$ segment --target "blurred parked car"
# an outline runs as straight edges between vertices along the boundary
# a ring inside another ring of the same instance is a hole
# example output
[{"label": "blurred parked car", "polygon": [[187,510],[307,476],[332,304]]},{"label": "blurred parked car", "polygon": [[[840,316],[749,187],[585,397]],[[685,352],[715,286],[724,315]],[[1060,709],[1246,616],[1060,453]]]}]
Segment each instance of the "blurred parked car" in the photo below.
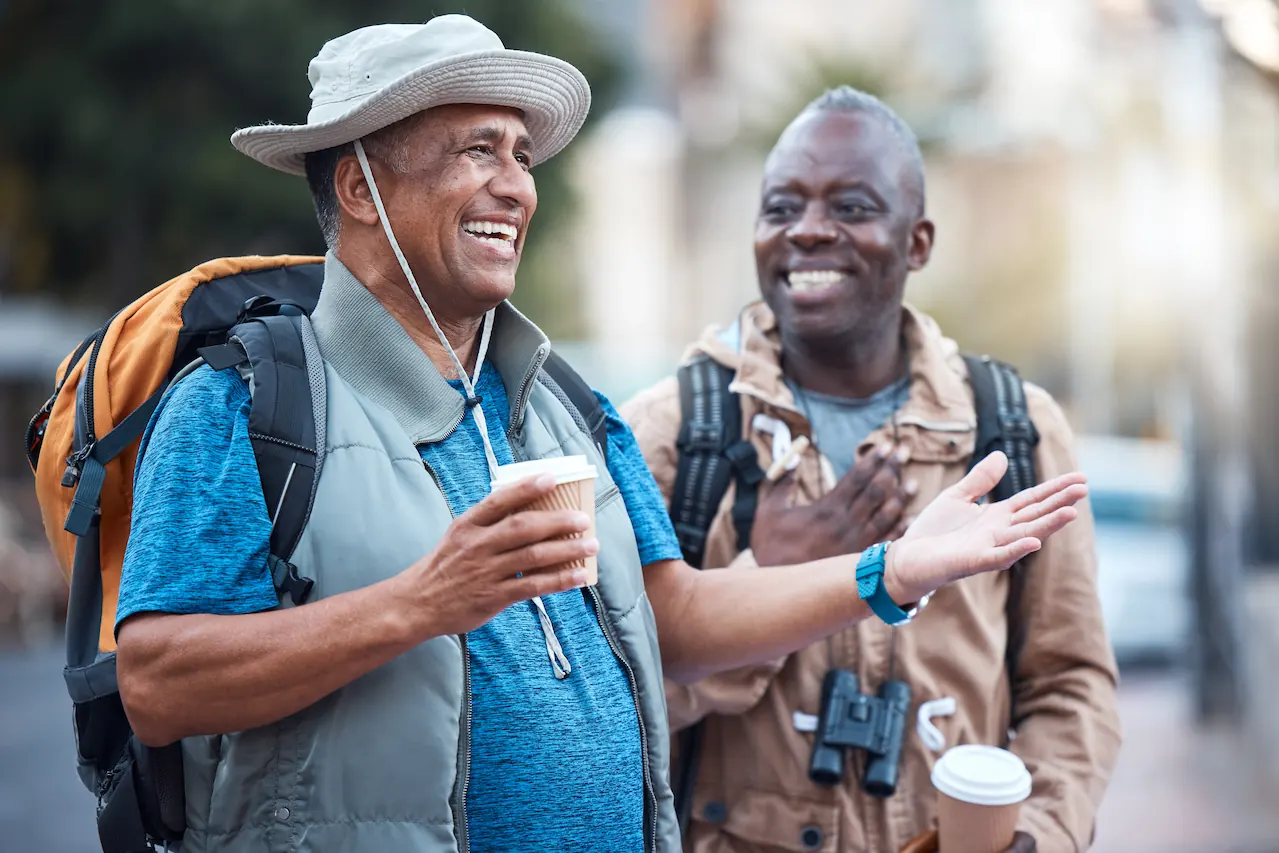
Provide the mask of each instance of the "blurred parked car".
[{"label": "blurred parked car", "polygon": [[1190,554],[1184,521],[1187,480],[1181,448],[1172,442],[1091,435],[1078,438],[1079,467],[1089,476],[1093,511],[1096,520],[1100,597],[1106,625],[1121,665],[1176,663],[1181,660],[1187,647],[1192,617],[1189,594]]}]

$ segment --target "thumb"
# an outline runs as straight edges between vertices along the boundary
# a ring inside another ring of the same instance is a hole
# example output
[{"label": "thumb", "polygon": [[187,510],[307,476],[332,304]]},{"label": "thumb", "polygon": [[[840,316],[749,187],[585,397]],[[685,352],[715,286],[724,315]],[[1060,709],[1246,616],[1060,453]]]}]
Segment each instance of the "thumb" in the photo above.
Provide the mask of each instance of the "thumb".
[{"label": "thumb", "polygon": [[994,451],[980,462],[958,483],[953,488],[956,494],[968,502],[976,502],[990,492],[1001,480],[1008,467],[1007,457],[1001,451]]}]

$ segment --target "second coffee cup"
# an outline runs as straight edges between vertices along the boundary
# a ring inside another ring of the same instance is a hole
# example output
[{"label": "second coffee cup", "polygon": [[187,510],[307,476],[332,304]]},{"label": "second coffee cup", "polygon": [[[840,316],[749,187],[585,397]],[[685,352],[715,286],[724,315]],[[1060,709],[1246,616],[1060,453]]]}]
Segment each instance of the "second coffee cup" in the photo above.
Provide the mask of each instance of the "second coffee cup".
[{"label": "second coffee cup", "polygon": [[938,759],[932,773],[932,781],[939,794],[938,808],[940,853],[1002,853],[1011,845],[1019,815],[1020,805],[1031,793],[1031,777],[1021,759],[1007,750],[985,745],[962,745],[951,748]]},{"label": "second coffee cup", "polygon": [[[549,474],[555,477],[557,486],[551,493],[529,505],[528,509],[547,510],[578,509],[591,519],[586,532],[563,538],[595,537],[595,481],[598,471],[582,454],[536,460],[499,466],[491,484],[494,490],[533,476]],[[584,559],[546,569],[584,568],[587,573],[586,586],[598,583],[598,562],[594,555]]]}]

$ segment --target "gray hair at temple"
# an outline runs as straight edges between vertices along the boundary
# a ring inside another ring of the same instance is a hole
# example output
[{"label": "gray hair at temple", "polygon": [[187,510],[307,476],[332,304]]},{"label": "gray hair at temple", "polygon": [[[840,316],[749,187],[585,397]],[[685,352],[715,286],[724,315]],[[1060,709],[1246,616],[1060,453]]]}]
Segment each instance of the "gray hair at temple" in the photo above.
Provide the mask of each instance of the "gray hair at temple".
[{"label": "gray hair at temple", "polygon": [[916,196],[918,206],[917,215],[922,217],[925,209],[925,168],[922,154],[916,134],[894,110],[875,96],[847,85],[842,85],[828,90],[810,102],[796,117],[796,121],[814,113],[842,112],[863,114],[873,118],[895,138],[907,160],[906,179],[908,183],[908,190]]}]

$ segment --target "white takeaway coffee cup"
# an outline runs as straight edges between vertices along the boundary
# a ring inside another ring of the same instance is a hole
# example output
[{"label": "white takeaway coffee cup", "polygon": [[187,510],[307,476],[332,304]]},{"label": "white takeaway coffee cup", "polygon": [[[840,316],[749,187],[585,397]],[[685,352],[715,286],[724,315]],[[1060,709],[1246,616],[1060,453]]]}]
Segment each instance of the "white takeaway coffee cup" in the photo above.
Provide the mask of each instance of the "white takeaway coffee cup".
[{"label": "white takeaway coffee cup", "polygon": [[[582,454],[536,460],[499,466],[492,482],[493,490],[536,476],[547,474],[555,476],[557,486],[550,494],[530,504],[528,509],[549,510],[575,509],[585,513],[591,521],[586,532],[563,538],[595,537],[595,481],[598,471]],[[593,555],[581,560],[546,569],[584,568],[587,573],[586,585],[595,585],[598,580],[597,558]]]},{"label": "white takeaway coffee cup", "polygon": [[937,761],[932,772],[932,783],[939,793],[938,809],[940,853],[1003,853],[1010,845],[1014,836],[1021,804],[1031,793],[1031,776],[1020,758],[1005,749],[983,745],[960,745],[947,750]]}]

